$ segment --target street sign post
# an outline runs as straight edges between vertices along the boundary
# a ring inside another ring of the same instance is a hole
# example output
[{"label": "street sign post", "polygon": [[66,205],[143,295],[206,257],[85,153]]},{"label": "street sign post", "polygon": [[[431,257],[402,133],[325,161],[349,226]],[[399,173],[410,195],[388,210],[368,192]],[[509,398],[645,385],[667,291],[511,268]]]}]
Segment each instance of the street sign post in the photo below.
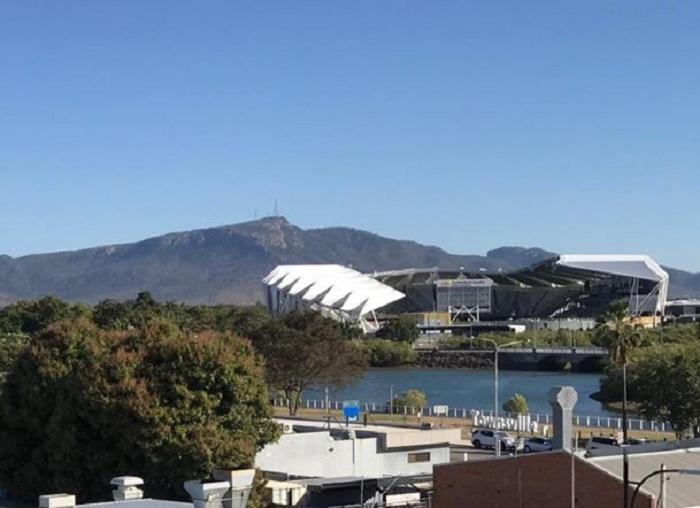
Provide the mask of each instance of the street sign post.
[{"label": "street sign post", "polygon": [[360,410],[360,405],[359,401],[355,400],[350,400],[346,401],[343,401],[343,415],[347,422],[355,422],[359,420]]}]

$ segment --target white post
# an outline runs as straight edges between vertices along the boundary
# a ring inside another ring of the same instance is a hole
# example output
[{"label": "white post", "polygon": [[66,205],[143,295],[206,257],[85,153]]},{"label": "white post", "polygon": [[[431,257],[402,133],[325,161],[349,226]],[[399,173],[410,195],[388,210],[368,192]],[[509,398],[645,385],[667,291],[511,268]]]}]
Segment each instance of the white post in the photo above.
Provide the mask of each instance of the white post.
[{"label": "white post", "polygon": [[660,488],[659,501],[658,508],[666,508],[666,474],[662,471],[666,470],[665,464],[661,464],[660,468],[662,472],[660,475]]},{"label": "white post", "polygon": [[500,457],[501,453],[501,448],[500,437],[498,434],[498,365],[498,355],[499,349],[498,345],[495,345],[494,378],[494,418],[495,440],[495,456]]}]

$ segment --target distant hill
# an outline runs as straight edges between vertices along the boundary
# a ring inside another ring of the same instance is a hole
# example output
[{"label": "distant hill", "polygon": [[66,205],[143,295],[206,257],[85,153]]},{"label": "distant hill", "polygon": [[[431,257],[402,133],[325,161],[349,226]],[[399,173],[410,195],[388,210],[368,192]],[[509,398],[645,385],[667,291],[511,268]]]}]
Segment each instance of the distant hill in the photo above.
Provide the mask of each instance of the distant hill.
[{"label": "distant hill", "polygon": [[[551,257],[556,254],[537,248],[503,247],[489,251],[486,256],[450,254],[439,248],[410,241],[390,239],[364,231],[339,227],[302,230],[281,217],[271,217],[239,224],[163,235],[134,243],[55,253],[31,255],[15,258],[0,255],[0,305],[19,299],[35,298],[49,293],[73,301],[95,302],[105,298],[125,299],[132,298],[140,291],[149,290],[159,299],[195,303],[252,303],[262,298],[261,279],[276,265],[286,263],[336,263],[350,266],[364,272],[415,267],[463,268],[470,270],[517,269]],[[676,294],[700,294],[700,274],[672,270],[672,280]]]}]

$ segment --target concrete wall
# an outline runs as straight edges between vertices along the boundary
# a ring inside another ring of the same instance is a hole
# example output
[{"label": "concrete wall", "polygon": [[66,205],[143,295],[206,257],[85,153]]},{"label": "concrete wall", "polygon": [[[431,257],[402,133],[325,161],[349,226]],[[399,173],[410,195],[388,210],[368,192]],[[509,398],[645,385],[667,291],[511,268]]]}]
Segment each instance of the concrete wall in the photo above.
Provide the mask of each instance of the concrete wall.
[{"label": "concrete wall", "polygon": [[461,428],[457,427],[455,428],[450,428],[426,430],[421,430],[397,432],[388,432],[385,436],[384,446],[387,448],[402,447],[416,447],[430,445],[449,443],[460,443],[462,438],[461,435]]},{"label": "concrete wall", "polygon": [[[377,438],[369,438],[334,440],[327,431],[316,432],[284,434],[277,443],[268,445],[256,455],[255,466],[265,471],[285,473],[296,476],[327,477],[356,476],[376,477],[388,475],[432,473],[432,465],[450,462],[449,446],[427,448],[427,447],[378,453]],[[430,452],[430,462],[408,463],[408,453]]]},{"label": "concrete wall", "polygon": [[[434,470],[434,492],[435,508],[493,507],[506,508],[559,508],[571,506],[572,470],[571,455],[563,451],[439,466]],[[614,508],[622,505],[622,485],[621,481],[577,457],[574,461],[574,479],[575,507],[580,508]],[[653,499],[641,493],[637,497],[634,508],[654,508]],[[630,488],[630,499],[634,489]]]}]

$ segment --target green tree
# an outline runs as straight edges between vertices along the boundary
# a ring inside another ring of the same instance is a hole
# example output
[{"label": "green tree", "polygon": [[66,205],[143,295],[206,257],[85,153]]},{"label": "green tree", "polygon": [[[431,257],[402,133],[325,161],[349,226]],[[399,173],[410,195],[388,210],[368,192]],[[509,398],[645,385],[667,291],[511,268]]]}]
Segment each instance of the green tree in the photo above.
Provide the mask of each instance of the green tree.
[{"label": "green tree", "polygon": [[394,367],[413,364],[417,359],[417,354],[410,344],[384,339],[364,339],[356,342],[359,348],[366,352],[370,367]]},{"label": "green tree", "polygon": [[407,342],[413,342],[418,338],[419,334],[418,328],[414,320],[407,316],[401,316],[403,317],[393,318],[384,323],[382,327],[375,334],[377,338],[389,339]]},{"label": "green tree", "polygon": [[38,300],[28,301],[21,301],[0,309],[0,332],[9,333],[20,333],[33,335],[45,330],[48,326],[61,320],[76,319],[82,317],[89,317],[91,311],[87,306],[80,304],[71,304],[53,296],[47,296]]},{"label": "green tree", "polygon": [[38,335],[32,348],[25,349],[13,366],[0,397],[0,482],[16,496],[29,499],[46,492],[75,492],[84,500],[106,499],[109,478],[126,472],[144,477],[153,496],[184,498],[183,480],[208,477],[214,468],[251,467],[255,452],[278,436],[279,428],[272,420],[262,368],[249,343],[229,334],[206,332],[195,335],[182,334],[171,322],[153,322],[144,328],[127,332],[104,331],[85,321],[63,322]]},{"label": "green tree", "polygon": [[516,393],[514,395],[503,403],[502,408],[505,412],[509,414],[518,415],[523,414],[529,412],[528,404],[525,397],[522,394]]},{"label": "green tree", "polygon": [[679,346],[675,347],[665,347],[662,351],[654,350],[635,363],[634,400],[638,403],[640,413],[647,418],[669,422],[679,439],[691,428],[695,437],[700,437],[700,353],[696,346]]},{"label": "green tree", "polygon": [[335,388],[341,388],[358,378],[364,371],[367,365],[366,356],[346,336],[340,323],[324,317],[315,312],[293,312],[282,317],[278,320],[270,321],[252,332],[251,339],[255,348],[264,358],[268,383],[274,388],[283,392],[286,399],[290,401],[289,409],[290,415],[296,415],[303,391],[309,388],[329,386]]},{"label": "green tree", "polygon": [[7,373],[11,371],[17,359],[29,345],[30,341],[28,336],[21,334],[0,333],[0,392],[6,379]]},{"label": "green tree", "polygon": [[419,409],[425,407],[427,404],[427,398],[424,392],[417,389],[410,389],[395,397],[393,402],[394,408],[406,407]]},{"label": "green tree", "polygon": [[629,324],[628,307],[624,301],[612,303],[600,317],[595,333],[595,343],[607,348],[611,362],[622,369],[622,428],[624,442],[628,441],[627,416],[627,367],[630,351],[641,344],[641,333]]}]

